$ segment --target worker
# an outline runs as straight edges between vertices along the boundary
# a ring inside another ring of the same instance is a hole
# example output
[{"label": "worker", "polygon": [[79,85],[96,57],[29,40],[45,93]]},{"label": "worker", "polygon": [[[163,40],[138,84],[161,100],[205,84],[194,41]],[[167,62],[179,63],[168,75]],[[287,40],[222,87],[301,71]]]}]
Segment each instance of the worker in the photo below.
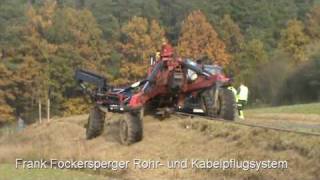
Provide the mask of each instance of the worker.
[{"label": "worker", "polygon": [[203,70],[204,70],[204,66],[203,59],[198,59],[197,61],[196,59],[197,66],[201,68]]},{"label": "worker", "polygon": [[235,88],[231,85],[227,88],[232,91],[234,95],[236,104],[238,104],[238,101],[237,92],[236,88]]},{"label": "worker", "polygon": [[23,119],[22,120],[21,116],[18,116],[17,126],[17,130],[18,132],[22,131],[25,127],[25,123]]},{"label": "worker", "polygon": [[157,51],[155,54],[155,59],[156,61],[160,60],[161,55],[160,57],[160,51]]},{"label": "worker", "polygon": [[245,84],[241,82],[241,83],[238,89],[238,96],[237,94],[238,104],[239,118],[242,119],[244,119],[244,111],[243,113],[244,108],[247,103],[248,99],[248,95],[249,91],[247,86],[243,85]]},{"label": "worker", "polygon": [[168,43],[164,44],[163,43],[162,48],[160,54],[161,60],[171,60],[173,56],[174,52],[174,50],[172,46]]},{"label": "worker", "polygon": [[236,88],[233,86],[234,82],[234,76],[232,72],[229,72],[228,74],[230,86],[229,84],[228,89],[232,91],[234,95],[236,104],[238,103],[238,97],[236,96],[238,96]]},{"label": "worker", "polygon": [[[235,99],[235,102],[238,106],[238,96],[237,91],[235,87],[233,85],[234,80],[233,75],[231,72],[229,75],[230,80],[230,84],[228,88],[228,89],[232,91],[233,94]],[[238,108],[237,109],[238,111]]]}]

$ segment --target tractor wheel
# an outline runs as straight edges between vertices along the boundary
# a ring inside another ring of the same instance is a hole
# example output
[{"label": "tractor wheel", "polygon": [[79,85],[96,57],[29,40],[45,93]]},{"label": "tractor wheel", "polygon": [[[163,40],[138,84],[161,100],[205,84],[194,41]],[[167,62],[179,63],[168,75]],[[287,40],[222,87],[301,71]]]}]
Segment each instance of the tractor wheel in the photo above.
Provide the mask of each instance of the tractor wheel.
[{"label": "tractor wheel", "polygon": [[122,119],[120,122],[120,139],[122,144],[128,145],[141,141],[143,137],[143,131],[142,118],[140,112],[130,112],[126,114],[125,119]]},{"label": "tractor wheel", "polygon": [[102,134],[104,128],[105,114],[105,113],[98,109],[100,108],[96,107],[93,107],[95,108],[92,108],[89,115],[88,122],[86,129],[86,138],[88,139],[92,139]]},{"label": "tractor wheel", "polygon": [[222,89],[219,89],[218,102],[217,108],[214,107],[215,91],[214,89],[210,89],[204,92],[203,97],[204,104],[206,111],[207,115],[211,117],[217,117],[222,118],[228,120],[235,120],[236,114],[236,103],[234,95],[232,91],[228,89],[224,88],[220,88]]},{"label": "tractor wheel", "polygon": [[216,113],[214,107],[214,91],[213,89],[209,89],[205,91],[204,91],[202,95],[203,103],[205,110],[207,116],[211,117],[215,117],[216,115]]}]

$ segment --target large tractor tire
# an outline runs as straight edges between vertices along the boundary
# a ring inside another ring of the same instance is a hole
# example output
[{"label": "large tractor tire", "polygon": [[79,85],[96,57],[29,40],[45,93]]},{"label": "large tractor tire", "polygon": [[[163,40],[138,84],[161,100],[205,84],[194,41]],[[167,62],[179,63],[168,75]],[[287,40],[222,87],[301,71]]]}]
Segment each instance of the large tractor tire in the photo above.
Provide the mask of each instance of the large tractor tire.
[{"label": "large tractor tire", "polygon": [[99,108],[97,107],[93,107],[95,108],[92,108],[89,115],[88,122],[86,129],[86,138],[88,139],[92,139],[96,137],[97,137],[102,134],[104,128],[105,114],[103,111],[99,110]]},{"label": "large tractor tire", "polygon": [[217,101],[217,105],[216,109],[214,105],[215,99],[215,90],[214,88],[206,90],[203,94],[203,99],[204,105],[206,112],[207,115],[211,117],[215,117],[222,118],[226,120],[235,120],[237,111],[236,107],[236,103],[234,95],[232,91],[228,89],[224,88],[220,88],[218,92],[219,92]]},{"label": "large tractor tire", "polygon": [[130,113],[126,113],[125,117],[120,122],[120,137],[121,143],[126,145],[130,145],[137,142],[141,141],[143,137],[143,130],[142,117],[140,112],[128,112]]}]

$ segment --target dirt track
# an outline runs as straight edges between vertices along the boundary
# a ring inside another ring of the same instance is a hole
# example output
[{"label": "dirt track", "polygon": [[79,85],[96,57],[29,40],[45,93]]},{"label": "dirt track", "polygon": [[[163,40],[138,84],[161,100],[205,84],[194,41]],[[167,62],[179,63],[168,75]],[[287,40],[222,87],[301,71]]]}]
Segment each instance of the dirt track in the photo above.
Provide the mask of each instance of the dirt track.
[{"label": "dirt track", "polygon": [[[116,171],[106,170],[98,173],[104,176],[125,179],[291,179],[320,179],[320,137],[310,137],[289,133],[283,133],[274,131],[242,127],[224,123],[198,119],[179,118],[174,116],[161,122],[153,117],[147,115],[144,120],[144,138],[142,142],[129,146],[119,145],[118,138],[116,116],[112,117],[114,121],[106,125],[106,132],[100,137],[89,141],[85,140],[85,130],[83,126],[86,121],[87,115],[55,120],[39,125],[34,125],[29,127],[15,137],[0,138],[0,163],[14,163],[16,157],[27,159],[51,158],[85,160],[127,160],[131,161],[134,159],[167,161],[172,160],[198,159],[203,160],[227,160],[231,159],[242,160],[288,160],[288,169],[282,170],[271,169],[258,171],[252,170],[248,171],[240,170],[194,169],[170,169],[163,167],[152,169],[135,169],[131,165],[128,169]],[[320,121],[313,119],[310,123],[317,125]],[[254,121],[253,117],[247,121]]]}]

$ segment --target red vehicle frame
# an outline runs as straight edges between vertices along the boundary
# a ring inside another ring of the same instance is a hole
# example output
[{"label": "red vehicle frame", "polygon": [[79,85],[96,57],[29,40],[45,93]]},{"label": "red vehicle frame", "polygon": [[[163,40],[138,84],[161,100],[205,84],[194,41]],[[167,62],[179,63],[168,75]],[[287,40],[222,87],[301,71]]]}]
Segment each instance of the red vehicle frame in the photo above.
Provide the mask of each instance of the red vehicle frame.
[{"label": "red vehicle frame", "polygon": [[[99,136],[102,132],[106,112],[124,112],[125,115],[120,124],[120,132],[121,142],[125,144],[131,144],[141,140],[143,136],[142,113],[146,107],[151,105],[152,110],[160,109],[165,107],[176,110],[184,108],[185,99],[190,96],[194,97],[201,101],[205,110],[205,114],[209,116],[218,117],[230,120],[234,120],[236,112],[236,106],[234,94],[227,88],[230,84],[231,80],[221,73],[212,73],[204,68],[201,63],[197,64],[189,60],[183,60],[179,57],[173,56],[173,50],[169,44],[163,47],[160,59],[151,58],[152,65],[149,67],[147,78],[128,87],[124,88],[113,88],[108,85],[106,79],[91,72],[80,70],[76,71],[76,79],[80,84],[91,96],[96,105],[90,112],[87,130],[87,138],[90,139]],[[97,87],[95,90],[87,90],[84,82],[94,83]]]}]

